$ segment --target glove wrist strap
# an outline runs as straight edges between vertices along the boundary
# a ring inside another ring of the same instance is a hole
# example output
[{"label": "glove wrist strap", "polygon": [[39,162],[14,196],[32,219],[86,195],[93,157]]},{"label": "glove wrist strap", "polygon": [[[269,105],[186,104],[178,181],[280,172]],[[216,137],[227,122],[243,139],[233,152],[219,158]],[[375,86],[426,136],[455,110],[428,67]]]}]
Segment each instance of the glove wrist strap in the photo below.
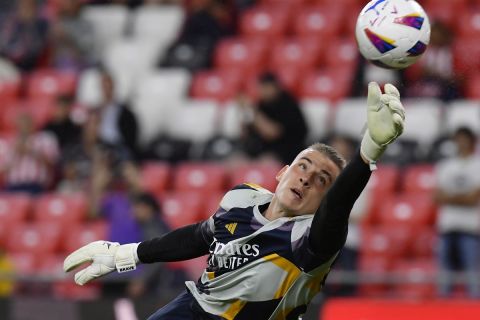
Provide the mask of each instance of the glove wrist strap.
[{"label": "glove wrist strap", "polygon": [[139,261],[136,252],[139,243],[133,243],[131,244],[121,245],[117,250],[115,257],[115,266],[118,273],[121,273],[136,270],[136,265]]},{"label": "glove wrist strap", "polygon": [[376,143],[371,137],[368,130],[367,130],[364,135],[361,144],[360,152],[368,161],[369,159],[370,170],[373,171],[377,169],[376,162],[381,156],[385,150],[387,146],[381,146]]}]

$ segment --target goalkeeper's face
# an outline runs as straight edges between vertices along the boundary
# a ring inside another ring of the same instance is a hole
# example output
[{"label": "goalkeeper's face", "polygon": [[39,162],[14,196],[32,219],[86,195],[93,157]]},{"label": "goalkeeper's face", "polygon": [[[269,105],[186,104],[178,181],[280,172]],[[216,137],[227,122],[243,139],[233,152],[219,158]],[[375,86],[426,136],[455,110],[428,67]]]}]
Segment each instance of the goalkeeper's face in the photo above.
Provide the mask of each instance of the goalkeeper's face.
[{"label": "goalkeeper's face", "polygon": [[312,214],[317,210],[323,197],[339,174],[340,170],[333,161],[323,154],[318,151],[311,149],[306,149],[299,154],[293,162],[289,166],[285,166],[277,175],[278,185],[275,192],[275,196],[283,211],[289,216]]}]

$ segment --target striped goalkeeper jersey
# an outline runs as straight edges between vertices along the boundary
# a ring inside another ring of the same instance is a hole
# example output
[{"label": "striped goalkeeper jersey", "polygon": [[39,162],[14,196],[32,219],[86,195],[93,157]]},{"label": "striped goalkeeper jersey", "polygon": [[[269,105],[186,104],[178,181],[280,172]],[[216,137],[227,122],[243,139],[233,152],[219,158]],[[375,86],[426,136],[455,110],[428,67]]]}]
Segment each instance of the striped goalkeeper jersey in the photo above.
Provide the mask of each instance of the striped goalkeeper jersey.
[{"label": "striped goalkeeper jersey", "polygon": [[308,243],[308,237],[313,215],[306,215],[294,217],[285,217],[270,221],[261,214],[269,204],[273,196],[271,192],[258,186],[250,184],[243,184],[229,191],[223,198],[217,211],[208,221],[210,230],[213,234],[213,240],[209,250],[208,265],[197,283],[190,281],[185,284],[203,309],[209,313],[227,319],[239,320],[244,319],[252,320],[295,319],[305,312],[308,303],[320,290],[338,252],[327,261],[320,261],[310,249]]}]

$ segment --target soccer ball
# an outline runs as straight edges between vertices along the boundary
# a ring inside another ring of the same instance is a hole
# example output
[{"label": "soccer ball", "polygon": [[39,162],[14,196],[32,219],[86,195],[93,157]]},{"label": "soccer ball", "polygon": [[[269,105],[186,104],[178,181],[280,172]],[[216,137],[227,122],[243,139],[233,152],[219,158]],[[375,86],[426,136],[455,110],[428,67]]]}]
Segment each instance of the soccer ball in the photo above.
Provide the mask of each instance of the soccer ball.
[{"label": "soccer ball", "polygon": [[425,51],[430,39],[430,25],[429,20],[424,10],[416,1],[410,0],[373,0],[366,5],[361,12],[357,20],[356,29],[356,38],[359,49],[364,58],[376,65],[384,68],[395,69],[402,69],[407,67],[414,63]]}]

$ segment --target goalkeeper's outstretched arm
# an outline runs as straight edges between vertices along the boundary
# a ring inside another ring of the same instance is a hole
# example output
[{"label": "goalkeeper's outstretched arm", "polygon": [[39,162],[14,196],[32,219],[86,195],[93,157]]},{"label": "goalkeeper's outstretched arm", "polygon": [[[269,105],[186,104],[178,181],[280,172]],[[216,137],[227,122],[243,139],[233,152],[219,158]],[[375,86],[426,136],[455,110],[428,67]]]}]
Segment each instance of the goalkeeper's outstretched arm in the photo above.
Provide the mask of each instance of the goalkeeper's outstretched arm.
[{"label": "goalkeeper's outstretched arm", "polygon": [[356,200],[368,182],[372,170],[376,170],[376,161],[381,157],[387,146],[395,140],[403,131],[405,115],[404,109],[400,101],[400,95],[397,89],[391,84],[385,85],[385,93],[382,94],[379,85],[373,82],[369,84],[367,103],[367,129],[363,137],[360,150],[338,177],[326,195],[314,216],[309,237],[309,244],[311,249],[318,257],[317,264],[328,260],[344,246],[348,230],[348,221],[351,210]]},{"label": "goalkeeper's outstretched arm", "polygon": [[119,273],[135,270],[138,263],[145,263],[179,261],[190,259],[204,255],[209,252],[209,247],[213,239],[213,234],[211,225],[212,221],[211,219],[201,222],[180,228],[168,233],[161,237],[139,243],[134,243],[122,245],[118,243],[105,241],[95,241],[71,253],[64,261],[64,269],[67,273],[85,262],[91,262],[91,265],[75,274],[75,282],[80,285],[87,283],[97,278],[117,270]]}]

